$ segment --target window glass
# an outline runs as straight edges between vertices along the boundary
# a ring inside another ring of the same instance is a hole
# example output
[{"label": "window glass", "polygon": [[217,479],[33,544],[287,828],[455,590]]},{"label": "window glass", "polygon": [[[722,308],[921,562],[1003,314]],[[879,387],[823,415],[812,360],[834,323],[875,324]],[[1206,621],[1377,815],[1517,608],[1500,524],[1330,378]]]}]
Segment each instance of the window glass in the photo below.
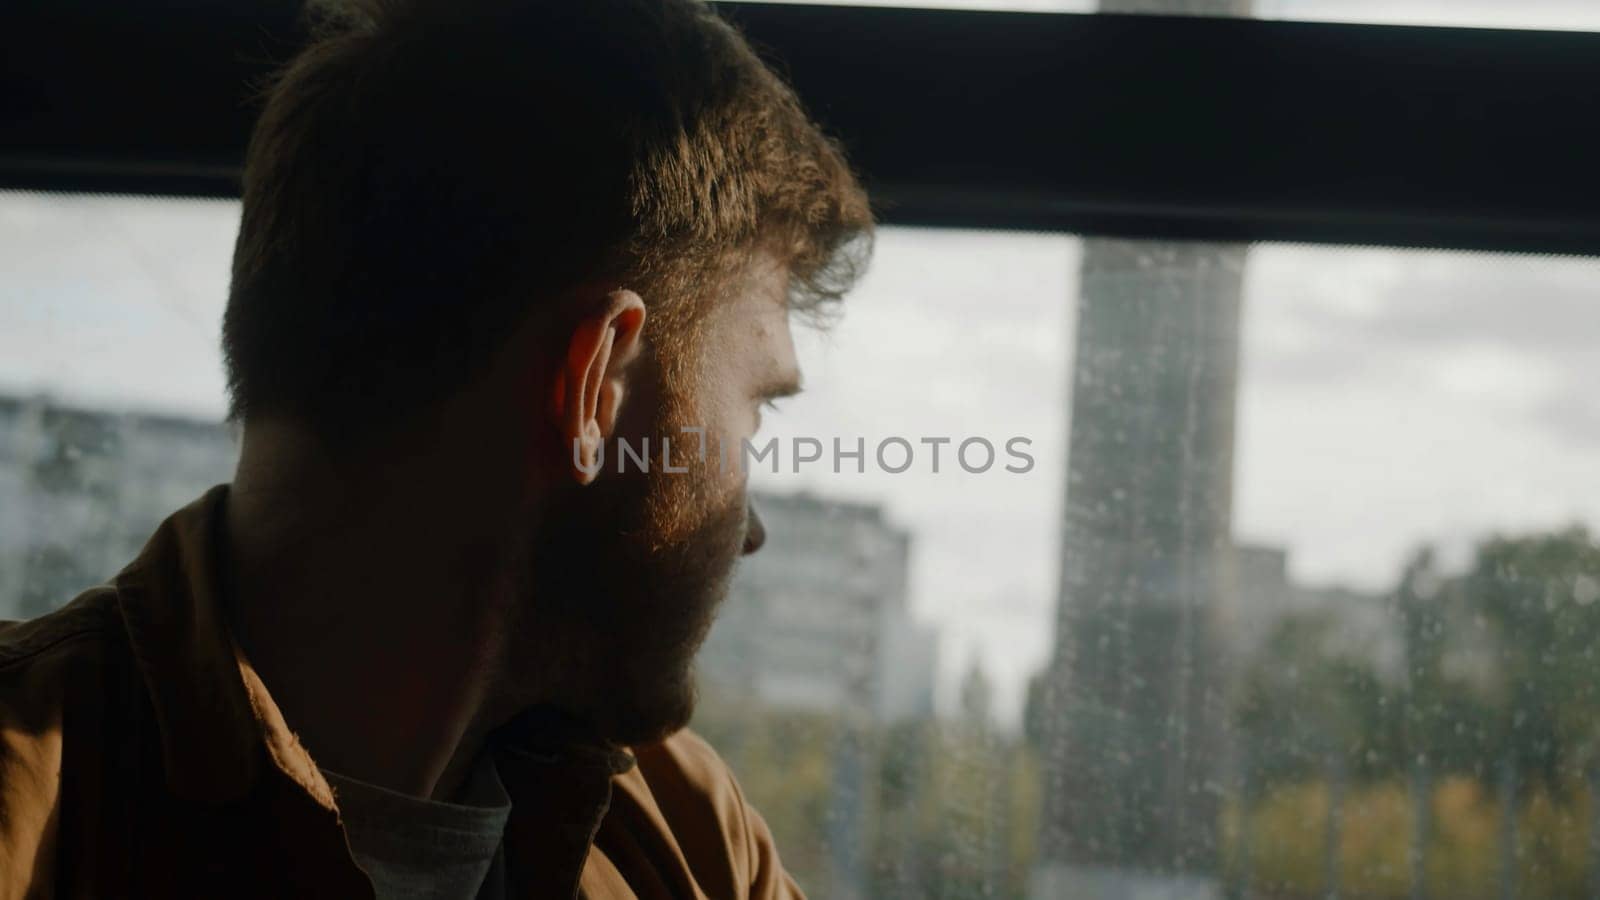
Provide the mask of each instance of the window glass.
[{"label": "window glass", "polygon": [[[869,276],[826,330],[798,330],[807,389],[772,412],[748,462],[770,536],[766,548],[743,563],[701,658],[702,701],[694,723],[730,761],[800,883],[814,896],[864,897],[1583,896],[1600,873],[1600,411],[1593,385],[1600,263],[1588,259],[1386,249],[1132,241],[1039,234],[885,228]],[[165,513],[229,474],[233,455],[215,343],[238,208],[231,203],[0,193],[0,618],[37,615],[117,571]]]},{"label": "window glass", "polygon": [[225,400],[217,339],[239,213],[234,202],[0,192],[0,619],[31,617],[48,611],[115,573],[132,559],[161,518],[232,474],[237,443],[222,421]]}]

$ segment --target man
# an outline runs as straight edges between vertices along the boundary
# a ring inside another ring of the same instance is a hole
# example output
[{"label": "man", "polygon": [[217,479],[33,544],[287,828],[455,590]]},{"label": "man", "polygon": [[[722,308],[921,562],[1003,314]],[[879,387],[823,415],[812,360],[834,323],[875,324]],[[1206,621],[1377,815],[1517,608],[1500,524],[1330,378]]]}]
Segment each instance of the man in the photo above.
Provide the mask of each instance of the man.
[{"label": "man", "polygon": [[863,264],[872,222],[865,199],[838,152],[731,28],[692,0],[440,0],[333,13],[270,90],[245,163],[243,210],[222,340],[243,448],[235,479],[170,517],[122,574],[46,618],[0,627],[0,897],[798,897],[764,825],[714,751],[684,729],[694,705],[690,666],[738,556],[761,546],[761,525],[747,508],[738,447],[758,430],[761,404],[799,388],[788,317],[841,296]]}]

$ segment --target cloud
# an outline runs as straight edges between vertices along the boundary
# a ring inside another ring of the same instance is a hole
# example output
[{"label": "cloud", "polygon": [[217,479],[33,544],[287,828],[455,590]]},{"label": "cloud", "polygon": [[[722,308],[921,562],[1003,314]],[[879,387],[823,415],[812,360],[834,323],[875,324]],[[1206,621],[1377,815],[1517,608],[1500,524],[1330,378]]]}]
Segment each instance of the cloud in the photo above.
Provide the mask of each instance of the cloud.
[{"label": "cloud", "polygon": [[240,206],[235,202],[0,192],[0,390],[49,393],[80,402],[217,417],[224,407],[222,371],[217,342]]},{"label": "cloud", "polygon": [[1600,450],[1592,430],[1571,427],[1566,418],[1581,422],[1600,415],[1600,396],[1593,388],[1596,366],[1594,343],[1600,332],[1600,306],[1596,302],[1600,260],[1475,253],[1264,245],[1251,251],[1245,323],[1248,377],[1284,386],[1382,378],[1392,381],[1421,378],[1458,393],[1470,394],[1507,416],[1522,416]]},{"label": "cloud", "polygon": [[1441,541],[1458,549],[1492,530],[1547,527],[1600,516],[1600,479],[1591,462],[1600,446],[1600,412],[1595,403],[1592,342],[1600,331],[1600,309],[1592,301],[1600,264],[1584,259],[1379,249],[1264,245],[1253,249],[1247,278],[1238,449],[1237,526],[1246,533],[1291,546],[1299,573],[1318,580],[1347,580],[1373,587],[1387,583],[1410,544]]}]

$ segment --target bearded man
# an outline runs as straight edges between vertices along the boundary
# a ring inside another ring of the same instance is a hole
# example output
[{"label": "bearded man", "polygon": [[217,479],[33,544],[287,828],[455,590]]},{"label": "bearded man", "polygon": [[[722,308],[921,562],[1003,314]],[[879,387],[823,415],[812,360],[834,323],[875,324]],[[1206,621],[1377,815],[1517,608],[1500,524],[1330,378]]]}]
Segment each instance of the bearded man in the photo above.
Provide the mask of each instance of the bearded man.
[{"label": "bearded man", "polygon": [[393,0],[323,11],[314,41],[271,84],[243,168],[242,214],[222,341],[242,453],[235,477],[168,518],[125,571],[50,616],[0,627],[0,897],[799,897],[765,826],[713,750],[685,729],[695,701],[691,665],[737,559],[763,543],[736,449],[758,431],[762,404],[800,387],[789,318],[840,298],[863,266],[873,224],[866,200],[839,152],[732,28],[693,0]]}]

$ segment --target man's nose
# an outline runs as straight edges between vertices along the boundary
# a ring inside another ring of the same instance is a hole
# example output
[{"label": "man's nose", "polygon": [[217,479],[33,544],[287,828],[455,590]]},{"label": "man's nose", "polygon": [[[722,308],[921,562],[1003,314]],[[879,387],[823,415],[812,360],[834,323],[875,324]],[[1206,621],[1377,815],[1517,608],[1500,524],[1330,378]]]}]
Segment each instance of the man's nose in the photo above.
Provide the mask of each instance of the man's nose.
[{"label": "man's nose", "polygon": [[761,519],[755,510],[754,505],[750,503],[747,507],[747,528],[742,553],[748,555],[755,553],[763,546],[766,540],[766,532]]}]

